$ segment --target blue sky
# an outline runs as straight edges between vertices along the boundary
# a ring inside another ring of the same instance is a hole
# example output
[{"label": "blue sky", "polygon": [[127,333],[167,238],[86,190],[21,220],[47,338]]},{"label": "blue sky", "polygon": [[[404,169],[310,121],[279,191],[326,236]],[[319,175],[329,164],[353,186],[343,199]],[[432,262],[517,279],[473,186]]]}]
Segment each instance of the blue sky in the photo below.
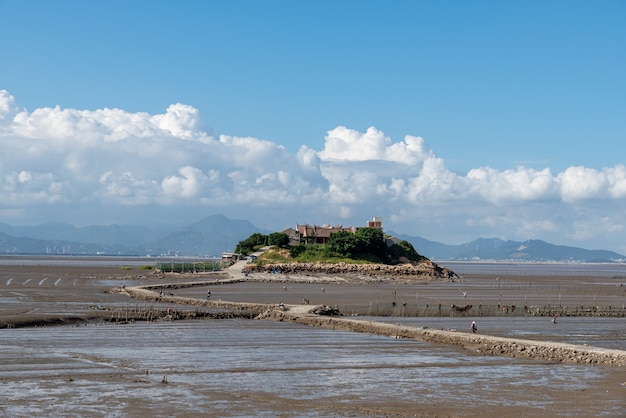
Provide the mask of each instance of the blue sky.
[{"label": "blue sky", "polygon": [[448,243],[460,243],[482,236],[519,240],[537,238],[560,244],[611,249],[625,254],[626,196],[626,1],[394,1],[228,1],[58,1],[0,0],[0,91],[0,139],[4,151],[0,159],[0,222],[27,225],[55,219],[80,224],[163,222],[174,217],[194,221],[213,212],[248,219],[261,228],[278,229],[301,222],[361,225],[372,216],[382,216],[385,228]]}]

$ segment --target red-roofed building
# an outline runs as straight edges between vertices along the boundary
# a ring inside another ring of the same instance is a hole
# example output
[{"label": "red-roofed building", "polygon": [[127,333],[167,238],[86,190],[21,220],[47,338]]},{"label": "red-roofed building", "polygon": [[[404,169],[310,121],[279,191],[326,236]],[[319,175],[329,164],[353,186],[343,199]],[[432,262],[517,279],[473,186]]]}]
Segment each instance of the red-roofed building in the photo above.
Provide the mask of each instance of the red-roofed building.
[{"label": "red-roofed building", "polygon": [[[341,231],[356,232],[358,227],[344,227],[341,225],[334,226],[330,225],[311,225],[305,224],[303,225],[297,225],[295,230],[291,228],[283,232],[288,233],[288,234],[292,243],[296,244],[300,243],[311,244],[324,244],[328,243],[331,234]],[[374,217],[372,221],[367,221],[367,226],[365,227],[382,229],[382,219],[379,217]]]}]

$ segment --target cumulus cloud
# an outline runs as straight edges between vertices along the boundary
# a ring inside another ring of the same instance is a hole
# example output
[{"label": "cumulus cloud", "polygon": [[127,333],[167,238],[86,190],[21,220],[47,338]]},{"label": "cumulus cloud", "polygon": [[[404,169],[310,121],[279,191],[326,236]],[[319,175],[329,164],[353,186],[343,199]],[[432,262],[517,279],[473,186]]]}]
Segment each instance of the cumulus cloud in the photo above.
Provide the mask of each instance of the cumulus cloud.
[{"label": "cumulus cloud", "polygon": [[626,198],[626,166],[622,165],[618,165],[613,168],[606,168],[603,170],[607,178],[609,185],[609,195],[613,198],[617,199],[621,199]]},{"label": "cumulus cloud", "polygon": [[281,194],[282,200],[300,193],[316,194],[321,178],[314,153],[303,151],[300,156],[289,155],[282,146],[254,138],[242,138],[224,135],[214,138],[202,131],[198,109],[180,104],[170,105],[164,114],[130,113],[119,109],[83,110],[48,107],[29,112],[17,105],[14,97],[5,91],[0,91],[1,137],[4,155],[0,163],[0,185],[5,193],[4,206],[19,205],[25,201],[57,200],[97,202],[102,199],[113,200],[126,204],[195,204],[218,198],[229,203],[254,203]]},{"label": "cumulus cloud", "polygon": [[557,178],[560,184],[560,193],[563,200],[569,202],[579,200],[597,198],[605,198],[609,193],[609,182],[605,172],[601,172],[596,170],[583,167],[569,167],[564,172],[559,174]]},{"label": "cumulus cloud", "polygon": [[563,172],[559,174],[558,179],[562,184],[561,191],[564,201],[572,201],[586,199],[608,198],[617,199],[622,199],[626,197],[626,167],[620,164],[613,167],[604,168],[601,170],[597,170],[579,166],[575,167],[570,167]]},{"label": "cumulus cloud", "polygon": [[161,129],[170,133],[174,136],[182,138],[192,138],[199,128],[200,124],[199,114],[198,110],[190,106],[178,103],[174,105],[169,106],[165,114],[155,116],[154,119],[155,124]]},{"label": "cumulus cloud", "polygon": [[20,113],[22,110],[17,104],[14,97],[8,91],[4,90],[0,90],[0,127],[5,124],[9,124],[14,118],[16,114]]},{"label": "cumulus cloud", "polygon": [[407,135],[402,142],[395,143],[381,131],[372,126],[364,133],[341,126],[327,132],[324,149],[317,154],[322,161],[387,161],[410,165],[420,165],[426,161],[437,158],[430,148],[422,138]]},{"label": "cumulus cloud", "polygon": [[[20,106],[10,93],[0,89],[0,191],[3,196],[0,213],[27,218],[30,205],[71,205],[92,208],[97,223],[102,205],[121,205],[125,207],[197,207],[198,218],[213,211],[246,213],[249,219],[274,217],[273,225],[287,226],[297,221],[321,222],[345,220],[359,224],[373,216],[382,216],[388,226],[417,234],[437,236],[445,228],[468,228],[481,234],[519,238],[534,231],[561,232],[575,239],[618,233],[626,222],[626,214],[620,209],[626,199],[626,166],[620,165],[599,170],[576,166],[555,174],[547,167],[539,170],[521,166],[501,171],[488,167],[473,168],[465,174],[452,172],[422,137],[407,135],[397,142],[373,126],[362,132],[342,126],[329,130],[320,151],[303,144],[294,156],[277,143],[252,137],[238,137],[225,134],[214,136],[203,130],[199,110],[180,103],[170,105],[163,114],[133,113],[118,109],[81,110],[47,106],[31,112]],[[291,213],[292,219],[284,219],[284,213]]]},{"label": "cumulus cloud", "polygon": [[516,203],[520,201],[530,201],[554,198],[559,189],[549,169],[546,169],[538,171],[522,167],[518,167],[513,170],[506,170],[502,172],[486,167],[470,170],[466,176],[465,181],[473,192],[490,202],[497,204]]},{"label": "cumulus cloud", "polygon": [[383,132],[379,131],[375,128],[371,126],[364,134],[360,132],[340,126],[328,132],[325,142],[325,148],[318,155],[323,160],[330,161],[334,160],[341,161],[355,161],[378,160],[383,159],[386,149],[391,142],[390,138],[386,137]]},{"label": "cumulus cloud", "polygon": [[195,198],[202,192],[202,186],[208,179],[199,169],[190,166],[186,166],[179,169],[179,176],[167,176],[162,182],[162,188],[166,196],[172,196],[176,198]]}]

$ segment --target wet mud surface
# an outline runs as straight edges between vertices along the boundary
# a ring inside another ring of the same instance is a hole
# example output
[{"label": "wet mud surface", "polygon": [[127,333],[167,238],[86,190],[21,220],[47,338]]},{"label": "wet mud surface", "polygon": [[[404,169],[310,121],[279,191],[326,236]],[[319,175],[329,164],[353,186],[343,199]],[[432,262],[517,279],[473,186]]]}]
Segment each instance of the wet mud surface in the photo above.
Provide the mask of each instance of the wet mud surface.
[{"label": "wet mud surface", "polygon": [[2,405],[0,413],[9,416],[136,416],[144,414],[166,416],[403,416],[620,416],[624,407],[624,369],[605,367],[557,364],[518,359],[477,356],[445,346],[350,332],[298,326],[291,323],[235,319],[216,321],[192,321],[141,323],[126,325],[95,325],[3,330],[2,359],[0,377]]},{"label": "wet mud surface", "polygon": [[[244,319],[140,322],[116,326],[107,321],[113,310],[140,307],[166,309],[177,305],[134,300],[108,291],[112,286],[169,283],[173,280],[134,268],[73,266],[0,266],[0,322],[65,318],[71,325],[0,329],[0,415],[13,416],[317,416],[569,416],[622,416],[626,406],[626,368],[565,364],[527,359],[486,356],[453,346],[305,326],[288,322],[254,321]],[[615,279],[604,277],[526,276],[465,275],[463,283],[421,285],[310,283],[242,283],[171,289],[173,294],[204,299],[210,287],[212,299],[265,303],[301,303],[304,297],[316,304],[373,307],[410,298],[439,304],[474,304],[502,297],[502,304],[518,304],[525,298],[537,298],[540,305],[561,299],[561,305],[594,302],[598,305],[623,303],[624,297]],[[504,316],[476,318],[480,332],[531,339],[583,343],[623,349],[624,334],[619,332],[625,318],[591,318],[564,317],[554,326],[548,317]],[[421,318],[400,316],[379,320],[418,326],[464,331],[469,317]]]}]

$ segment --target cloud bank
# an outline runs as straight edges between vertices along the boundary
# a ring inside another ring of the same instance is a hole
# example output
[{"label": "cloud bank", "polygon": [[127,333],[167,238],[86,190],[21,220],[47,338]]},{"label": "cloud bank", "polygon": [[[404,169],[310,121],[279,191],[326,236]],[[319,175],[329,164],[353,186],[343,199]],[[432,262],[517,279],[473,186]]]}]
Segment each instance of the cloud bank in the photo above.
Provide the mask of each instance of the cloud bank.
[{"label": "cloud bank", "polygon": [[255,138],[208,134],[196,108],[179,103],[169,106],[163,114],[133,113],[118,109],[80,110],[45,107],[31,112],[21,106],[9,92],[0,89],[0,194],[0,215],[6,223],[35,223],[51,219],[96,224],[133,221],[158,222],[160,217],[182,214],[192,222],[214,212],[248,219],[262,227],[282,229],[298,222],[360,224],[373,216],[382,216],[386,228],[453,244],[485,235],[520,240],[535,238],[626,252],[620,240],[626,221],[626,167],[622,164],[597,170],[576,165],[558,173],[519,166],[503,171],[481,166],[464,173],[453,173],[421,137],[409,135],[395,141],[373,126],[363,133],[342,125],[328,131],[321,151],[303,145],[294,156],[280,145]]}]

